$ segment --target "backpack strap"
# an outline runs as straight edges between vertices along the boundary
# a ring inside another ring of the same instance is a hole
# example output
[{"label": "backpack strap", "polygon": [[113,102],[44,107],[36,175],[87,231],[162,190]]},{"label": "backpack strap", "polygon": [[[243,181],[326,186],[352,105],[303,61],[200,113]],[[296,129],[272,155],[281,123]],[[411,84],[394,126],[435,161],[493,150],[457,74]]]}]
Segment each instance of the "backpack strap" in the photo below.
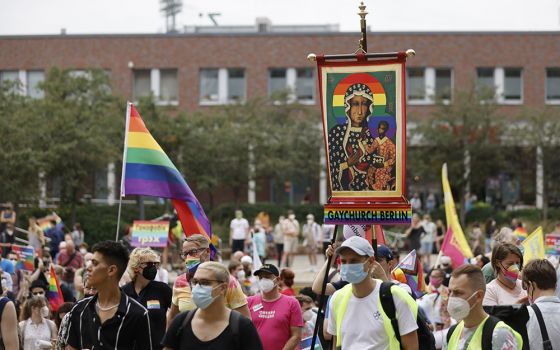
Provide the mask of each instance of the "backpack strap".
[{"label": "backpack strap", "polygon": [[380,299],[383,310],[391,322],[396,338],[400,342],[400,335],[397,317],[396,316],[396,310],[393,297],[392,298],[391,287],[396,284],[392,282],[382,282],[380,289]]},{"label": "backpack strap", "polygon": [[0,297],[0,319],[3,312],[4,308],[6,305],[10,300],[9,298],[5,297]]},{"label": "backpack strap", "polygon": [[194,309],[189,311],[188,310],[186,316],[178,329],[176,334],[178,338],[180,336],[183,330],[189,326],[197,310],[197,308]]},{"label": "backpack strap", "polygon": [[447,333],[446,335],[446,339],[448,346],[450,341],[450,340],[457,326],[457,324],[454,324],[449,328]]},{"label": "backpack strap", "polygon": [[535,313],[537,318],[540,329],[543,342],[543,349],[547,350],[551,350],[552,348],[551,340],[549,338],[545,323],[541,311],[536,304],[532,304],[531,307]]},{"label": "backpack strap", "polygon": [[229,324],[233,337],[235,349],[241,349],[240,343],[239,340],[239,330],[240,326],[241,314],[235,310],[231,310],[230,317],[230,324]]},{"label": "backpack strap", "polygon": [[492,338],[493,332],[496,326],[500,321],[501,320],[491,315],[489,315],[483,326],[482,333],[482,339],[481,341],[482,349],[492,349]]}]

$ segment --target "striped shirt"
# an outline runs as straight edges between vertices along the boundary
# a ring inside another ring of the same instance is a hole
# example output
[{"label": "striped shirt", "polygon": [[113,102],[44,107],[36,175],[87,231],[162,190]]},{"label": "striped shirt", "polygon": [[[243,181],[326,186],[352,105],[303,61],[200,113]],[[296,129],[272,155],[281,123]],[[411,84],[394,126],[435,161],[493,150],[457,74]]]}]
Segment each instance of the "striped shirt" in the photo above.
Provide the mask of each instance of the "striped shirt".
[{"label": "striped shirt", "polygon": [[151,332],[148,311],[139,303],[121,291],[121,299],[115,315],[102,324],[96,310],[97,295],[79,301],[64,318],[59,333],[59,342],[77,349],[84,349],[147,350],[152,350]]}]

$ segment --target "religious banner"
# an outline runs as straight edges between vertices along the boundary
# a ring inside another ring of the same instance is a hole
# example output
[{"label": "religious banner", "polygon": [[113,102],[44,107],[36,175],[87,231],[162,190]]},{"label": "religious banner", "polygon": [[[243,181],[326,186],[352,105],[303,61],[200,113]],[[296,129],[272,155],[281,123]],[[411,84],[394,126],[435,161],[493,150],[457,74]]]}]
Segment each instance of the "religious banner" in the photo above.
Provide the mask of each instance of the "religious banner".
[{"label": "religious banner", "polygon": [[547,234],[545,237],[545,253],[549,255],[555,255],[560,256],[560,235],[556,234]]},{"label": "religious banner", "polygon": [[[406,54],[400,53],[393,58],[369,61],[364,58],[355,61],[331,62],[317,57],[319,83],[327,164],[329,204],[325,205],[325,222],[331,224],[409,224],[411,220],[410,206],[406,198],[405,179],[406,141],[405,84],[405,68]],[[354,206],[348,203],[366,203]]]},{"label": "religious banner", "polygon": [[134,247],[166,247],[168,238],[169,228],[169,221],[144,221],[134,220],[132,228],[132,234],[131,245]]}]

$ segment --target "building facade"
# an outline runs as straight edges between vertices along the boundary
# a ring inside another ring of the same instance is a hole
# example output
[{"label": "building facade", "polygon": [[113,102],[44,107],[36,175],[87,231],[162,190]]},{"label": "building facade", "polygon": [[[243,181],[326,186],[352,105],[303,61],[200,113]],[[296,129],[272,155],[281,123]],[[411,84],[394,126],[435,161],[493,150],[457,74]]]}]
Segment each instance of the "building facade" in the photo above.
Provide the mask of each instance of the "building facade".
[{"label": "building facade", "polygon": [[[338,32],[336,26],[296,27],[283,28],[263,25],[252,30],[248,28],[192,28],[183,34],[12,36],[0,36],[0,80],[20,79],[28,95],[41,99],[42,93],[36,86],[45,77],[45,71],[54,66],[80,71],[89,68],[102,68],[111,75],[113,92],[130,100],[153,93],[159,105],[175,106],[179,110],[190,111],[268,95],[275,91],[290,88],[293,92],[292,99],[319,109],[319,99],[317,93],[315,63],[305,59],[309,53],[350,53],[356,50],[359,34]],[[402,51],[413,47],[417,56],[408,60],[407,85],[407,113],[409,126],[426,119],[436,111],[435,95],[452,101],[454,91],[470,89],[474,84],[495,87],[501,115],[515,115],[524,107],[538,107],[560,104],[560,32],[427,32],[407,33],[369,33],[369,52]],[[104,193],[111,203],[116,194],[115,187],[118,177],[113,163],[102,175],[109,190]],[[326,183],[323,178],[319,183],[313,183],[311,198],[316,202],[324,202]],[[271,201],[270,191],[265,187],[257,193],[247,190],[247,201]],[[297,192],[296,201],[303,196],[306,189],[288,189]],[[217,201],[227,201],[231,199],[225,194]],[[537,169],[535,181],[539,182]]]}]

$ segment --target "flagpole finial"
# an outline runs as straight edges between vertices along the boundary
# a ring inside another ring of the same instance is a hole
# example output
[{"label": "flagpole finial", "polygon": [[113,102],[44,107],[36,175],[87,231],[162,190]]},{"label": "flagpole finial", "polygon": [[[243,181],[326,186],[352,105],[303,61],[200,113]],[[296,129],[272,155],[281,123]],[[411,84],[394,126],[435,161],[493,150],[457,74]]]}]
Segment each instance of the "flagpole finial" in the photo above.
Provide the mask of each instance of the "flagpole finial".
[{"label": "flagpole finial", "polygon": [[362,37],[359,42],[359,47],[357,51],[362,51],[363,53],[367,53],[367,34],[366,17],[368,13],[366,10],[366,6],[363,1],[360,2],[358,15],[360,16],[360,26]]}]

